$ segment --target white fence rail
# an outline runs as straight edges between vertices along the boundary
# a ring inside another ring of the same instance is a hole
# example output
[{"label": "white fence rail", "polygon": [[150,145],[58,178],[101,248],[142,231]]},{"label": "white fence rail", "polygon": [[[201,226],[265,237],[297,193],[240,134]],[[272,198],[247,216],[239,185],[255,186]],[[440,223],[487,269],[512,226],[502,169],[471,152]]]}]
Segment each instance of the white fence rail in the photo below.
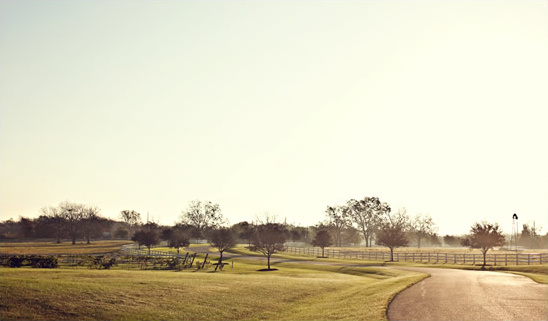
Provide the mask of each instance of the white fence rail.
[{"label": "white fence rail", "polygon": [[[483,264],[483,254],[451,253],[427,252],[394,252],[394,261],[413,262],[448,263],[449,264]],[[548,263],[548,253],[514,253],[492,254],[486,254],[486,264],[493,265],[522,265],[541,264]],[[356,251],[342,250],[329,248],[324,250],[323,255],[330,258],[357,259],[371,261],[386,261],[390,260],[390,251]],[[313,247],[286,247],[285,251],[289,253],[301,255],[321,256],[322,252],[321,248]]]}]

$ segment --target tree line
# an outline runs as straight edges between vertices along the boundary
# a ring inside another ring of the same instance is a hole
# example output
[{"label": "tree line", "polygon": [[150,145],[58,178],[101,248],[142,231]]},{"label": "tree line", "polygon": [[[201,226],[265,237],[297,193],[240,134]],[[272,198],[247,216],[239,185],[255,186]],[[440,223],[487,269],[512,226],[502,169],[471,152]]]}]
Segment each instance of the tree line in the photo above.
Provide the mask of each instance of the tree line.
[{"label": "tree line", "polygon": [[[54,238],[58,243],[68,238],[74,245],[77,239],[84,239],[88,244],[94,239],[131,239],[143,246],[153,246],[164,240],[171,246],[178,249],[188,245],[192,239],[210,239],[217,229],[228,228],[238,241],[253,245],[256,231],[266,224],[277,224],[281,226],[268,225],[272,228],[283,230],[284,242],[292,241],[317,246],[351,246],[363,244],[368,248],[374,245],[387,245],[389,240],[399,240],[397,246],[439,246],[443,243],[448,246],[466,246],[466,236],[447,235],[440,237],[437,233],[437,228],[431,216],[419,214],[412,216],[408,215],[405,209],[392,210],[388,204],[380,201],[378,197],[365,197],[359,200],[351,199],[343,205],[332,205],[325,207],[325,219],[312,226],[304,227],[278,223],[268,219],[251,222],[243,221],[229,227],[219,205],[213,202],[196,200],[190,202],[174,226],[160,226],[153,222],[143,223],[140,213],[133,210],[122,210],[116,221],[102,216],[99,208],[71,202],[63,202],[56,206],[51,206],[41,209],[39,217],[35,219],[21,218],[17,221],[9,220],[0,223],[0,238],[5,239],[43,239]],[[535,227],[524,224],[518,240],[518,245],[530,248],[547,247],[548,235],[540,235]]]}]

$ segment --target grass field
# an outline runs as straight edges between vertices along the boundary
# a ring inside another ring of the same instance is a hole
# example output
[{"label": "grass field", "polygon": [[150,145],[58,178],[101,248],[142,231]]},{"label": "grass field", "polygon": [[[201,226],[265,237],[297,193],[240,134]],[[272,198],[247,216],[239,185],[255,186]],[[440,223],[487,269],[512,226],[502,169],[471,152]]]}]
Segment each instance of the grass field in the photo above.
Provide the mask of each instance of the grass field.
[{"label": "grass field", "polygon": [[[288,320],[384,320],[387,305],[397,293],[428,276],[424,274],[393,269],[400,266],[435,267],[471,269],[479,269],[479,266],[399,262],[370,262],[353,259],[328,259],[284,253],[279,253],[275,257],[301,261],[300,263],[273,263],[279,271],[259,272],[266,264],[265,259],[253,260],[234,259],[234,268],[227,267],[224,271],[215,273],[201,270],[165,271],[112,269],[102,270],[60,268],[56,269],[0,268],[0,320],[150,320],[154,319],[185,320],[252,320],[265,319]],[[82,243],[73,246],[69,243],[0,243],[0,252],[25,253],[78,253],[117,252],[126,241],[101,241],[89,245]],[[525,275],[541,283],[548,283],[548,265],[536,266],[496,266],[489,269]],[[240,246],[230,251],[245,255],[263,256]],[[369,267],[336,266],[319,264],[324,262],[369,265]],[[176,252],[172,248],[155,248],[159,250]],[[210,249],[210,257],[219,254],[214,249]]]},{"label": "grass field", "polygon": [[77,244],[73,245],[69,242],[58,243],[50,242],[17,242],[19,243],[4,242],[0,243],[0,253],[13,254],[64,254],[69,253],[77,255],[80,254],[103,253],[115,253],[120,252],[121,246],[127,244],[133,244],[133,241],[108,240],[110,241],[95,241],[90,244],[86,244],[86,242],[77,242]]},{"label": "grass field", "polygon": [[195,272],[102,270],[40,269],[22,268],[18,269],[0,268],[0,297],[1,320],[32,319],[55,320],[150,320],[154,319],[201,320],[240,320],[245,319],[314,320],[348,319],[355,320],[384,320],[387,304],[396,293],[427,276],[423,274],[390,269],[356,268],[324,266],[280,264],[276,266],[280,270],[269,272],[257,272],[259,265],[238,262],[234,269],[227,269],[220,273]]}]

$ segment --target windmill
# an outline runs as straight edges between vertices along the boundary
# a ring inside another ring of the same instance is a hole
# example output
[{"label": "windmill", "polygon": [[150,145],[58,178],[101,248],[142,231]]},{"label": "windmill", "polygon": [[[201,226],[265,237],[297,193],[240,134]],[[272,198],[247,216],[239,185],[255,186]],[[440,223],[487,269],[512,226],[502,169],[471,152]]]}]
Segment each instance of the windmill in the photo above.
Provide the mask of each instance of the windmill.
[{"label": "windmill", "polygon": [[510,250],[513,244],[515,250],[517,251],[517,238],[519,226],[518,223],[518,217],[516,213],[514,213],[512,217],[512,232],[510,242]]}]

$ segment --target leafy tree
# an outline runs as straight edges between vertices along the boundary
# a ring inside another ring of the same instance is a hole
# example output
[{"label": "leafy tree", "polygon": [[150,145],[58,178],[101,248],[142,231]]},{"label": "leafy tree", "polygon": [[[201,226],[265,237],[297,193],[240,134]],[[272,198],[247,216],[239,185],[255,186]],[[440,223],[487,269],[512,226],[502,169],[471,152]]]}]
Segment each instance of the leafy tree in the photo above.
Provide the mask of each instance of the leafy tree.
[{"label": "leafy tree", "polygon": [[245,240],[247,241],[249,246],[251,246],[251,242],[253,238],[254,234],[254,226],[246,221],[244,221],[233,225],[232,228],[233,230],[240,239]]},{"label": "leafy tree", "polygon": [[461,245],[462,239],[461,237],[450,235],[445,235],[443,238],[444,243],[448,246],[454,247],[458,247]]},{"label": "leafy tree", "polygon": [[18,223],[20,237],[25,239],[32,238],[34,237],[35,231],[35,223],[34,221],[24,217],[20,217],[20,219]]},{"label": "leafy tree", "polygon": [[140,248],[141,244],[142,245],[146,246],[148,250],[148,254],[150,255],[151,247],[159,243],[160,242],[159,233],[157,229],[144,229],[134,233],[132,240],[137,242]]},{"label": "leafy tree", "polygon": [[333,237],[335,242],[335,246],[342,246],[342,234],[345,228],[349,226],[350,224],[349,218],[347,213],[349,208],[345,206],[335,205],[337,206],[328,206],[326,210],[326,214],[329,226],[332,233],[331,233]]},{"label": "leafy tree", "polygon": [[182,212],[181,223],[191,225],[195,227],[197,232],[197,237],[203,237],[209,229],[216,228],[226,223],[226,222],[221,212],[220,206],[209,201],[204,202],[197,200],[192,200],[187,209]]},{"label": "leafy tree", "polygon": [[359,230],[352,226],[348,226],[343,229],[341,237],[342,237],[341,241],[342,243],[341,244],[355,245],[360,243],[361,241],[360,234]]},{"label": "leafy tree", "polygon": [[406,230],[409,224],[409,219],[404,209],[399,211],[393,215],[388,214],[385,220],[381,224],[379,229],[376,234],[376,244],[386,246],[390,249],[390,261],[393,261],[393,252],[395,248],[403,246],[407,246],[409,242],[406,235]]},{"label": "leafy tree", "polygon": [[237,243],[237,241],[233,231],[229,228],[218,228],[210,231],[209,236],[210,234],[210,243],[212,247],[216,247],[218,250],[220,255],[218,267],[222,267],[222,263],[223,255],[224,251],[234,247]]},{"label": "leafy tree", "polygon": [[383,215],[390,213],[390,208],[387,203],[380,202],[379,198],[375,197],[366,197],[362,200],[358,200],[352,199],[347,202],[347,211],[349,220],[357,226],[361,233],[366,243],[366,247],[372,246],[372,241],[377,229],[382,222]]},{"label": "leafy tree", "polygon": [[129,234],[128,230],[122,227],[118,227],[114,233],[114,237],[118,239],[127,239]]},{"label": "leafy tree", "polygon": [[433,219],[427,215],[417,214],[413,220],[411,224],[411,229],[417,241],[418,248],[422,247],[421,246],[421,240],[427,238],[435,233],[435,225]]},{"label": "leafy tree", "polygon": [[276,223],[267,223],[256,226],[253,242],[253,248],[251,249],[261,252],[267,259],[268,270],[271,270],[271,266],[270,261],[272,254],[273,254],[284,249],[284,244],[287,238],[287,232],[284,225]]},{"label": "leafy tree", "polygon": [[133,210],[122,210],[120,214],[120,216],[121,220],[125,223],[127,227],[129,232],[128,236],[132,236],[135,228],[142,222],[140,213],[137,212]]},{"label": "leafy tree", "polygon": [[322,250],[322,257],[325,257],[324,253],[325,247],[327,247],[333,244],[331,235],[327,227],[320,225],[313,240],[312,241],[312,245],[320,247]]},{"label": "leafy tree", "polygon": [[527,224],[523,224],[521,233],[518,241],[519,245],[523,246],[530,249],[537,248],[539,248],[540,238],[538,231],[538,230],[535,226],[531,226]]},{"label": "leafy tree", "polygon": [[486,254],[488,250],[498,246],[502,246],[505,242],[505,238],[497,223],[493,224],[485,222],[480,223],[476,223],[472,226],[470,231],[470,235],[463,240],[462,245],[472,248],[476,248],[480,249],[483,255],[483,262],[482,269],[484,269],[486,264]]},{"label": "leafy tree", "polygon": [[169,232],[166,239],[168,242],[168,247],[176,249],[178,254],[180,253],[180,248],[182,247],[189,246],[190,244],[190,233],[186,230],[180,227],[175,227],[168,230]]}]

